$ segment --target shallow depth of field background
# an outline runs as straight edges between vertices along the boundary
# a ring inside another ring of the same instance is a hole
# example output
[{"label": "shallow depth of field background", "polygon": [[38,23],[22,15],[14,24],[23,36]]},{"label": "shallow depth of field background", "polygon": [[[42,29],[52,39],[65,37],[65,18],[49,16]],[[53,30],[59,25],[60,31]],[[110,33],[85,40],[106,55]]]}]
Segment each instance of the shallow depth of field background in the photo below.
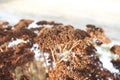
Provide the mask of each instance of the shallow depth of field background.
[{"label": "shallow depth of field background", "polygon": [[60,22],[66,24],[70,24],[74,26],[75,27],[85,29],[85,25],[89,23],[94,24],[98,26],[103,27],[107,33],[107,34],[110,38],[114,40],[118,40],[119,42],[120,38],[119,36],[120,32],[119,33],[120,29],[120,0],[0,0],[0,21],[4,21],[6,20],[13,24],[17,23],[18,20],[22,18],[28,18],[36,20],[53,20],[57,22]]}]

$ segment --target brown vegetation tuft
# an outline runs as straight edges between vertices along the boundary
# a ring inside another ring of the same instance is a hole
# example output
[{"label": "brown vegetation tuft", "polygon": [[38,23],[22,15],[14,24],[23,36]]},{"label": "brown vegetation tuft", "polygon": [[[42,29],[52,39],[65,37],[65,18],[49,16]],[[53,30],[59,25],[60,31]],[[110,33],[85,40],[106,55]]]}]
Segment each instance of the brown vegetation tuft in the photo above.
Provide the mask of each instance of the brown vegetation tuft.
[{"label": "brown vegetation tuft", "polygon": [[[103,43],[109,43],[110,41],[106,36],[102,28],[98,28],[93,25],[87,25],[87,31],[86,31],[79,29],[74,29],[74,27],[70,25],[65,25],[51,21],[52,22],[44,21],[40,21],[36,23],[36,24],[41,27],[36,28],[32,28],[28,29],[29,26],[33,21],[34,20],[22,19],[16,25],[12,26],[7,22],[4,22],[0,23],[0,80],[33,80],[35,77],[35,80],[87,80],[119,80],[119,74],[115,74],[111,72],[104,68],[101,62],[96,54],[96,50],[93,43],[93,39],[96,39],[96,43],[97,45],[101,45]],[[40,59],[45,59],[42,61],[35,61],[34,56],[35,55],[34,51],[31,51],[31,49],[35,43],[39,45],[39,49],[42,53],[41,54]],[[14,41],[18,39],[22,39],[21,40],[25,41],[18,44],[17,45],[9,46],[9,43]],[[45,53],[49,54],[48,58],[46,58]],[[46,27],[47,25],[51,25],[52,27],[50,28]],[[111,49],[112,51],[116,53],[116,51],[117,50]],[[113,62],[114,65],[119,63]],[[118,52],[120,50],[118,49],[117,49]],[[38,33],[34,32],[37,31]]]}]

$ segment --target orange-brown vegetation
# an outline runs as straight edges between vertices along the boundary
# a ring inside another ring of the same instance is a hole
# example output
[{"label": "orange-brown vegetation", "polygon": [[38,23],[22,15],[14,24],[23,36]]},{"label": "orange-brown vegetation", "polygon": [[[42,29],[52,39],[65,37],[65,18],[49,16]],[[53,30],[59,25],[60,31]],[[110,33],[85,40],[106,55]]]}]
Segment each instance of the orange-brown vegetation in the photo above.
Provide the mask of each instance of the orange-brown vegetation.
[{"label": "orange-brown vegetation", "polygon": [[[104,68],[101,62],[96,54],[96,51],[93,40],[94,39],[98,40],[96,42],[97,45],[101,45],[103,43],[109,43],[110,41],[106,36],[102,28],[98,28],[93,25],[87,25],[87,31],[86,31],[79,29],[75,29],[73,26],[69,25],[64,25],[60,23],[56,23],[52,21],[51,22],[45,21],[40,21],[36,23],[36,24],[41,27],[36,28],[32,28],[28,29],[28,27],[33,21],[34,20],[22,19],[16,25],[12,26],[7,22],[0,23],[0,80],[32,80],[32,77],[35,76],[37,77],[36,80],[47,80],[45,79],[52,80],[98,80],[96,79],[103,80],[119,80],[120,78],[113,73],[112,73],[108,70]],[[31,51],[31,49],[36,42],[39,46],[39,50],[43,52],[43,55],[44,61],[35,62],[34,59],[34,55],[35,55],[34,51]],[[8,47],[9,43],[12,42],[17,39],[21,39],[27,42],[23,42],[19,43],[19,44]],[[43,65],[49,58],[50,62],[49,60],[49,67],[46,63],[46,65],[44,68]],[[48,59],[46,59],[44,53],[48,53],[49,55]],[[49,25],[53,26],[51,28],[45,27],[45,25]],[[116,52],[117,51],[112,49],[112,51],[116,53]],[[36,34],[35,31],[39,31]],[[33,75],[36,73],[38,75]],[[117,49],[118,52],[120,50],[118,49]],[[18,74],[21,73],[21,75]],[[3,27],[6,26],[8,27]],[[18,76],[19,78],[16,77]]]}]

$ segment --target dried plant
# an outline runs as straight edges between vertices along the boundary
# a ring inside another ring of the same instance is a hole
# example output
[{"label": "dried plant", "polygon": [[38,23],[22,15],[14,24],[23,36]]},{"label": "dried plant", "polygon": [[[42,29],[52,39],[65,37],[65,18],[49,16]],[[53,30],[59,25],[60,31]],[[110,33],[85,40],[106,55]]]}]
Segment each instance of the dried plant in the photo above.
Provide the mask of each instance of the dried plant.
[{"label": "dried plant", "polygon": [[[70,25],[65,25],[51,21],[52,22],[44,21],[40,21],[36,23],[39,27],[37,28],[28,28],[29,26],[33,21],[34,20],[22,19],[16,25],[12,26],[7,22],[4,22],[0,23],[0,80],[98,80],[96,79],[103,80],[119,80],[119,74],[117,73],[112,73],[103,67],[101,62],[96,54],[96,50],[93,43],[93,39],[97,39],[97,44],[100,45],[103,43],[109,43],[110,41],[105,35],[103,29],[99,28],[97,28],[93,25],[87,25],[87,31],[86,31],[79,29],[74,29],[74,27]],[[39,50],[43,52],[41,58],[40,56],[41,61],[36,61],[34,58],[35,52],[31,50],[31,49],[35,43],[39,45]],[[24,41],[12,46],[9,46],[10,43],[18,39],[20,39]],[[118,61],[117,63],[113,61],[113,64],[118,67]],[[45,53],[49,54],[49,55],[47,59]],[[45,26],[50,25],[52,26],[49,28]],[[38,33],[34,32],[37,31]]]}]

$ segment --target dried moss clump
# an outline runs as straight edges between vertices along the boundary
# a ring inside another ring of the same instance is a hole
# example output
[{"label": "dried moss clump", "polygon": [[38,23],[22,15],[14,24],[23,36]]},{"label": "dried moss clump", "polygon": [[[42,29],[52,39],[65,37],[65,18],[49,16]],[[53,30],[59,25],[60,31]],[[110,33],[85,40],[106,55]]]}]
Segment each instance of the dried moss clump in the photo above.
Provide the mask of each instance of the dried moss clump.
[{"label": "dried moss clump", "polygon": [[72,53],[67,59],[68,60],[64,60],[62,61],[58,64],[57,65],[55,68],[55,70],[49,72],[49,80],[62,80],[60,79],[68,80],[95,80],[99,79],[100,80],[107,80],[111,79],[112,80],[116,80],[113,74],[107,70],[103,68],[102,64],[97,57],[93,55],[94,56],[90,55],[92,56],[88,55],[82,55],[74,54],[74,58]]},{"label": "dried moss clump", "polygon": [[[22,20],[16,25],[14,26],[16,27],[10,26],[8,22],[1,23],[0,28],[0,80],[16,80],[16,76],[17,76],[15,72],[16,68],[19,67],[23,68],[24,67],[28,64],[34,60],[34,51],[33,53],[30,49],[32,46],[34,42],[33,39],[35,36],[35,35],[31,30],[25,29],[25,26],[29,26],[27,25],[31,23],[31,21],[29,20]],[[17,45],[11,46],[9,46],[9,43],[14,41],[15,40],[16,40],[19,39],[26,41],[26,43],[24,43],[22,42]],[[27,79],[20,79],[23,80],[29,80]],[[22,75],[21,77],[23,77]]]},{"label": "dried moss clump", "polygon": [[[96,45],[100,45],[103,43],[109,43],[110,41],[106,36],[102,28],[97,28],[96,26],[92,25],[87,25],[87,31],[86,31],[79,29],[74,29],[74,27],[70,25],[65,25],[51,21],[52,22],[44,21],[40,21],[36,23],[39,26],[36,28],[28,28],[29,26],[33,21],[34,20],[22,19],[16,25],[12,26],[7,22],[4,22],[0,23],[0,80],[52,80],[118,80],[120,79],[120,75],[117,73],[112,73],[103,67],[102,63],[101,62],[96,54],[96,50],[94,46],[94,38],[96,41]],[[35,55],[34,51],[31,51],[31,48],[33,48],[34,44],[38,44],[42,55],[40,58],[45,60],[41,61],[43,60],[39,61],[38,62],[34,61],[34,55]],[[9,44],[14,41],[18,40],[19,39],[23,41],[18,44],[10,46]],[[112,61],[112,62],[117,69],[120,69],[119,66],[119,61],[115,62],[116,61]],[[117,47],[116,49],[112,48],[111,51],[112,51],[119,54],[119,50]],[[49,55],[47,59],[45,53]],[[44,66],[42,65],[45,64]]]},{"label": "dried moss clump", "polygon": [[[113,60],[110,62],[112,62],[114,67],[120,71],[120,45],[114,45],[114,46],[110,48],[112,49],[110,49],[113,53],[118,55],[118,59],[117,60]],[[119,76],[120,76],[120,75],[119,74]]]},{"label": "dried moss clump", "polygon": [[97,39],[96,42],[99,46],[100,45],[103,43],[110,43],[110,39],[106,36],[103,29],[95,26],[96,25],[89,24],[85,26],[88,28],[86,29],[87,31],[93,39]]},{"label": "dried moss clump", "polygon": [[112,52],[116,54],[120,55],[120,45],[114,45],[111,49]]},{"label": "dried moss clump", "polygon": [[[66,26],[62,25],[57,25],[59,26],[54,26],[50,28],[43,28],[39,33],[38,38],[37,36],[37,41],[39,44],[40,50],[47,52],[51,54],[50,58],[52,61],[52,69],[49,69],[48,74],[49,72],[49,76],[48,79],[51,80],[96,80],[98,79],[103,80],[107,80],[111,79],[112,80],[116,80],[115,76],[109,71],[104,68],[103,68],[102,64],[99,59],[95,52],[96,50],[93,45],[92,39],[93,39],[91,32],[88,31],[88,32],[78,29],[75,29],[71,26],[70,25]],[[99,37],[101,38],[97,38],[97,37],[100,33],[100,36],[105,37],[104,35],[105,34],[99,31],[102,29],[97,28],[97,29],[93,31],[95,31],[97,30],[96,34],[93,34],[97,36],[93,38],[101,39],[103,38]],[[98,32],[99,34],[97,34]]]}]

